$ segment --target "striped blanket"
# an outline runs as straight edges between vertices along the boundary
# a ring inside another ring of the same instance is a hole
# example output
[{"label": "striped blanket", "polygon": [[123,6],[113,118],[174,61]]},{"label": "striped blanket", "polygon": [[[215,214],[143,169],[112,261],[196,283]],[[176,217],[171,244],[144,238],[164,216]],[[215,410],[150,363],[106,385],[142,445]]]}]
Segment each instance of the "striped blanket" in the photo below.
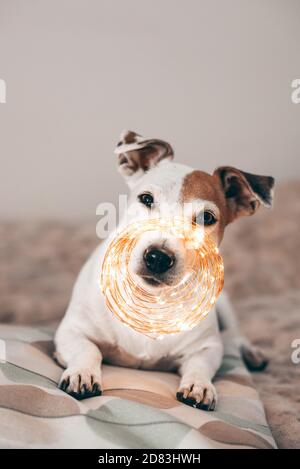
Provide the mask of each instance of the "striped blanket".
[{"label": "striped blanket", "polygon": [[62,369],[52,360],[53,346],[53,327],[37,328],[8,325],[0,325],[0,448],[201,448],[276,448],[275,443],[267,424],[263,407],[251,379],[242,362],[233,338],[224,336],[225,352],[223,363],[214,381],[218,392],[219,400],[216,412],[208,412],[189,407],[177,401],[175,397],[179,379],[176,374],[136,370],[109,366],[103,366],[104,382],[104,394],[100,396],[78,401],[59,390],[57,385]]}]

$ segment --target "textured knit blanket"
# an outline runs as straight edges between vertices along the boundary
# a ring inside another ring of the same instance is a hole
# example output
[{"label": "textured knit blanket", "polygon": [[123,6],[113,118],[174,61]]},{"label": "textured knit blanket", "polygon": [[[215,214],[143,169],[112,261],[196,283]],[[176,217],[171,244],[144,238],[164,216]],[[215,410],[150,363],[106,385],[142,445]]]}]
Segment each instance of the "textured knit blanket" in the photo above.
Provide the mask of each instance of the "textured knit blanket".
[{"label": "textured knit blanket", "polygon": [[214,381],[218,392],[219,399],[216,412],[208,412],[190,407],[177,401],[175,397],[179,377],[174,373],[144,371],[103,365],[104,395],[78,401],[58,389],[57,384],[62,370],[53,359],[53,326],[41,328],[2,324],[0,330],[0,447],[5,448],[210,448],[276,448],[275,443],[266,421],[264,410],[251,378],[243,364],[233,338],[224,336],[225,352],[223,363]]}]

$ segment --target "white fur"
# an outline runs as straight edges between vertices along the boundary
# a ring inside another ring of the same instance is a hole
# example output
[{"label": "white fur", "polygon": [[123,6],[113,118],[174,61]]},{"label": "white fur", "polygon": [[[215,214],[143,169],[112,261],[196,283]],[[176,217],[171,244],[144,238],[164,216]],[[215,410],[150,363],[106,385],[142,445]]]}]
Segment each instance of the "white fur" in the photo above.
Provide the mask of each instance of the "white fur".
[{"label": "white fur", "polygon": [[[117,319],[113,315],[107,308],[99,286],[99,281],[102,261],[109,242],[110,237],[98,247],[83,267],[76,282],[67,312],[57,331],[55,339],[57,359],[66,368],[60,381],[67,392],[84,395],[86,390],[93,391],[93,385],[97,384],[101,388],[101,363],[103,359],[118,364],[147,369],[162,368],[177,369],[181,377],[179,391],[184,398],[190,397],[195,404],[200,404],[204,407],[213,409],[216,402],[216,393],[211,381],[221,363],[223,351],[215,308],[210,312],[207,318],[191,331],[165,337],[161,340],[154,340],[127,327]],[[179,199],[184,177],[193,169],[186,166],[163,160],[155,167],[138,178],[132,186],[130,204],[136,204],[137,194],[149,189],[160,202],[160,207],[156,208],[163,217],[173,215],[172,208]],[[130,206],[127,214],[126,223],[122,221],[121,226],[136,219],[143,219],[147,214],[147,208],[141,205],[137,215],[130,215]],[[132,268],[137,268],[138,258]],[[158,241],[151,238],[146,242]]]}]

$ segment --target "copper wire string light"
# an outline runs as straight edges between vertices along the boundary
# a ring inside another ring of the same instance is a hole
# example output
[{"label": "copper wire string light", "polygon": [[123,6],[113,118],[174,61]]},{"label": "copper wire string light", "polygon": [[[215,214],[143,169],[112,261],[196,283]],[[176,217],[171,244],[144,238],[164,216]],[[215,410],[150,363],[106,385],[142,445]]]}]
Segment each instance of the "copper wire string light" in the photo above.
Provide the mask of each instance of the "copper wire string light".
[{"label": "copper wire string light", "polygon": [[[224,279],[224,271],[223,262],[215,243],[204,233],[203,228],[182,218],[173,218],[168,220],[152,219],[136,222],[125,228],[109,245],[103,263],[101,277],[101,287],[106,299],[107,306],[115,315],[120,320],[135,330],[153,338],[157,338],[167,334],[172,334],[192,329],[206,316],[215,303],[223,287]],[[183,278],[176,285],[160,287],[149,289],[146,285],[140,284],[129,269],[129,264],[132,252],[143,234],[151,231],[156,231],[179,239],[184,243],[186,248],[192,250],[192,262],[186,267]]]}]

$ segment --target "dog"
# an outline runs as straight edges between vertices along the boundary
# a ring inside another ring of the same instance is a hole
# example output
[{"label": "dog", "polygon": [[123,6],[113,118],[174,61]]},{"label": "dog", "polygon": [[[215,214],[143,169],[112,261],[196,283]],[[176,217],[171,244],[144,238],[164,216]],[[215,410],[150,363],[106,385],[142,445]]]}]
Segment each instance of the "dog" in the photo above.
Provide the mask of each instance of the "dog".
[{"label": "dog", "polygon": [[[204,320],[192,330],[166,336],[159,342],[125,326],[107,308],[99,284],[101,264],[111,237],[101,243],[83,267],[75,284],[69,306],[55,336],[56,359],[64,368],[59,384],[60,389],[79,399],[102,394],[101,362],[122,366],[152,370],[170,370],[178,372],[181,378],[176,398],[189,405],[205,410],[215,410],[217,402],[217,393],[212,381],[222,361],[223,351],[220,329],[228,329],[237,337],[243,358],[250,369],[262,369],[268,364],[264,354],[241,336],[231,305],[225,293],[221,294],[216,304]],[[212,175],[185,165],[173,162],[173,150],[170,144],[160,139],[149,139],[131,131],[124,131],[115,149],[120,173],[125,177],[130,189],[129,207],[135,206],[134,216],[129,209],[125,221],[121,222],[119,228],[137,219],[142,220],[151,214],[163,217],[176,215],[179,207],[186,203],[191,204],[192,208],[190,215],[194,222],[203,224],[205,230],[219,247],[226,226],[241,216],[253,215],[261,205],[268,207],[272,206],[274,181],[272,177],[255,175],[227,166],[217,168]],[[153,290],[176,283],[186,268],[184,250],[178,242],[151,231],[138,242],[129,264],[132,271],[144,285]]]}]

